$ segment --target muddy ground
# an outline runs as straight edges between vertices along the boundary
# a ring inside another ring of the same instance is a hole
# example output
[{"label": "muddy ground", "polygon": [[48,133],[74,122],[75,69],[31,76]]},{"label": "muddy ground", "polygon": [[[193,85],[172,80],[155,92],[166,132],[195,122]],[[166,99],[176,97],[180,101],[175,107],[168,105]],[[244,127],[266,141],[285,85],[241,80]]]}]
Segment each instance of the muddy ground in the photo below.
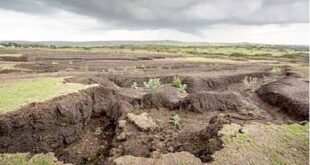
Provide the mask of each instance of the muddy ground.
[{"label": "muddy ground", "polygon": [[[307,61],[290,61],[286,59],[274,59],[271,63],[259,62],[247,62],[248,58],[239,58],[234,59],[243,63],[191,62],[183,61],[178,59],[190,56],[181,54],[143,54],[74,52],[43,50],[4,50],[0,53],[23,53],[22,57],[3,57],[1,62],[14,64],[14,67],[0,70],[0,82],[8,82],[25,79],[50,76],[57,77],[67,77],[66,82],[89,84],[99,84],[99,86],[86,89],[76,93],[58,97],[42,103],[32,103],[17,110],[0,115],[0,153],[28,152],[32,154],[53,152],[58,159],[66,163],[81,164],[143,164],[173,164],[172,160],[181,159],[175,164],[195,164],[214,162],[213,153],[224,149],[222,135],[219,133],[226,124],[250,125],[254,123],[278,125],[309,122],[309,82],[292,71],[290,67],[278,64],[292,62],[308,66]],[[175,75],[182,76],[184,84],[188,86],[187,92],[182,92],[171,84]],[[160,78],[161,85],[153,90],[143,88],[143,83],[153,78]],[[171,117],[176,114],[180,117],[179,124],[175,125],[171,121]],[[129,88],[133,82],[137,82],[139,88],[133,89]],[[209,58],[217,58],[219,56],[205,55]],[[89,69],[83,70],[86,65]]]}]

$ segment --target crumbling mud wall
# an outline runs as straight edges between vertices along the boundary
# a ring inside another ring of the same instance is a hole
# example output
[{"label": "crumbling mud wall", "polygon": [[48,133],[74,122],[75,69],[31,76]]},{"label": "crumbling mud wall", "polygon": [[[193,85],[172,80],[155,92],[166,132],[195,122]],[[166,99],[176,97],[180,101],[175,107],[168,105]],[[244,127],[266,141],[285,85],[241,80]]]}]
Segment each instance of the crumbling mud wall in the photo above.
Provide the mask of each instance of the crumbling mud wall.
[{"label": "crumbling mud wall", "polygon": [[308,120],[309,118],[309,83],[297,78],[292,76],[288,76],[288,77],[283,78],[274,82],[261,86],[256,92],[263,100],[272,105],[279,108],[286,113],[292,115],[290,116],[294,116],[300,120]]},{"label": "crumbling mud wall", "polygon": [[[101,115],[105,115],[112,120],[116,120],[122,114],[121,110],[126,111],[128,105],[130,109],[130,104],[123,99],[120,98],[114,90],[101,87],[95,87],[79,92],[56,98],[52,100],[41,103],[35,103],[21,108],[20,110],[5,114],[0,115],[0,152],[10,152],[8,153],[17,152],[50,152],[60,147],[64,147],[78,140],[84,128],[90,120],[92,116]],[[124,100],[120,102],[119,100]]]}]

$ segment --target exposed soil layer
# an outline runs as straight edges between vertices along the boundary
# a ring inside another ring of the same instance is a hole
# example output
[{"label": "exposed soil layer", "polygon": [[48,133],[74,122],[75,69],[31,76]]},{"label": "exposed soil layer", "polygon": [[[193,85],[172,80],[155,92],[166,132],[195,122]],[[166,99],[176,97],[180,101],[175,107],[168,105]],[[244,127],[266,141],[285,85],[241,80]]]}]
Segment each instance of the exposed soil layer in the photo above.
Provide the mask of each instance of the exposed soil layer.
[{"label": "exposed soil layer", "polygon": [[[170,55],[160,54],[113,54],[62,52],[42,52],[37,50],[23,52],[28,61],[14,67],[29,70],[39,75],[23,74],[19,75],[11,74],[3,74],[0,80],[5,81],[13,80],[17,77],[28,78],[50,76],[72,76],[64,81],[69,82],[87,84],[99,84],[99,86],[83,90],[79,92],[55,98],[46,102],[29,104],[15,111],[0,115],[0,153],[6,153],[25,152],[38,153],[54,152],[57,158],[62,161],[77,164],[134,164],[138,162],[168,164],[176,157],[183,162],[198,164],[212,161],[212,154],[224,147],[220,132],[224,124],[235,123],[242,125],[252,123],[274,123],[278,124],[299,122],[308,119],[308,83],[292,76],[286,76],[286,67],[282,67],[282,72],[275,74],[271,73],[272,66],[259,64],[222,64],[204,62],[198,63],[186,62],[164,59]],[[187,92],[183,92],[170,84],[176,75],[182,76],[184,84],[188,86]],[[160,78],[162,84],[154,90],[143,88],[143,83],[152,78]],[[78,70],[84,66],[89,66],[90,71],[82,73]],[[138,84],[137,90],[129,88],[134,81]],[[244,83],[250,78],[256,78],[256,82]],[[173,118],[177,115],[179,119]]]},{"label": "exposed soil layer", "polygon": [[261,98],[270,104],[274,106],[279,107],[284,111],[289,114],[297,117],[301,119],[302,120],[308,120],[309,118],[309,83],[295,77],[286,77],[271,83],[261,86],[257,91]]}]

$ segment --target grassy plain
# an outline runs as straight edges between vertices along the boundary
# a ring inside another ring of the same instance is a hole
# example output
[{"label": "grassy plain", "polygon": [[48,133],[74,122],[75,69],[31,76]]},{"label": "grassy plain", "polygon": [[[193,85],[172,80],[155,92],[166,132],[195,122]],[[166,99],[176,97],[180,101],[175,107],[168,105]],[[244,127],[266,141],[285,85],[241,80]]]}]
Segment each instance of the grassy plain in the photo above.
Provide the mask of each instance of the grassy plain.
[{"label": "grassy plain", "polygon": [[1,84],[0,89],[0,113],[11,111],[25,104],[33,102],[40,102],[58,96],[63,95],[77,91],[91,86],[89,85],[78,84],[72,83],[63,83],[63,78],[39,78],[35,79],[18,81],[13,83],[5,84]]}]

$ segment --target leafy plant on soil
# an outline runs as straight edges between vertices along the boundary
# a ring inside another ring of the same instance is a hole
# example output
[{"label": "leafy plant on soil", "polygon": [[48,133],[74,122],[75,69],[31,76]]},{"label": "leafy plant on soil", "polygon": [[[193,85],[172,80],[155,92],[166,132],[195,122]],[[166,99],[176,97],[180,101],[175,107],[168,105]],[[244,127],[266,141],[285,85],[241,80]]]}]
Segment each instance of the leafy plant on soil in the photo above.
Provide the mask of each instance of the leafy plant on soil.
[{"label": "leafy plant on soil", "polygon": [[137,82],[133,82],[130,88],[133,89],[137,89],[138,87],[138,86]]},{"label": "leafy plant on soil", "polygon": [[54,61],[53,60],[52,65],[58,65],[59,63],[60,62]]},{"label": "leafy plant on soil", "polygon": [[174,76],[173,79],[172,84],[171,82],[172,86],[178,87],[181,92],[185,93],[187,89],[187,84],[182,84],[182,82],[183,78],[180,76]]},{"label": "leafy plant on soil", "polygon": [[179,87],[181,88],[179,88],[182,93],[186,93],[187,88],[187,84],[184,84]]},{"label": "leafy plant on soil", "polygon": [[255,86],[257,83],[257,78],[255,77],[250,77],[247,76],[243,79],[243,83],[246,89],[252,91],[254,90]]},{"label": "leafy plant on soil", "polygon": [[89,67],[86,65],[81,67],[80,66],[80,71],[83,72],[88,72],[89,71]]},{"label": "leafy plant on soil", "polygon": [[170,119],[170,122],[175,126],[177,127],[175,128],[179,128],[179,126],[180,118],[178,114],[173,115]]},{"label": "leafy plant on soil", "polygon": [[154,89],[159,87],[161,83],[159,78],[154,78],[156,79],[149,79],[149,81],[147,82],[143,82],[145,88],[148,89]]},{"label": "leafy plant on soil", "polygon": [[172,84],[171,82],[172,86],[174,86],[180,88],[182,85],[182,77],[180,76],[174,76],[173,79]]},{"label": "leafy plant on soil", "polygon": [[271,71],[270,69],[270,73],[277,75],[279,75],[281,72],[281,68],[278,67],[274,67],[274,69],[273,67]]}]

